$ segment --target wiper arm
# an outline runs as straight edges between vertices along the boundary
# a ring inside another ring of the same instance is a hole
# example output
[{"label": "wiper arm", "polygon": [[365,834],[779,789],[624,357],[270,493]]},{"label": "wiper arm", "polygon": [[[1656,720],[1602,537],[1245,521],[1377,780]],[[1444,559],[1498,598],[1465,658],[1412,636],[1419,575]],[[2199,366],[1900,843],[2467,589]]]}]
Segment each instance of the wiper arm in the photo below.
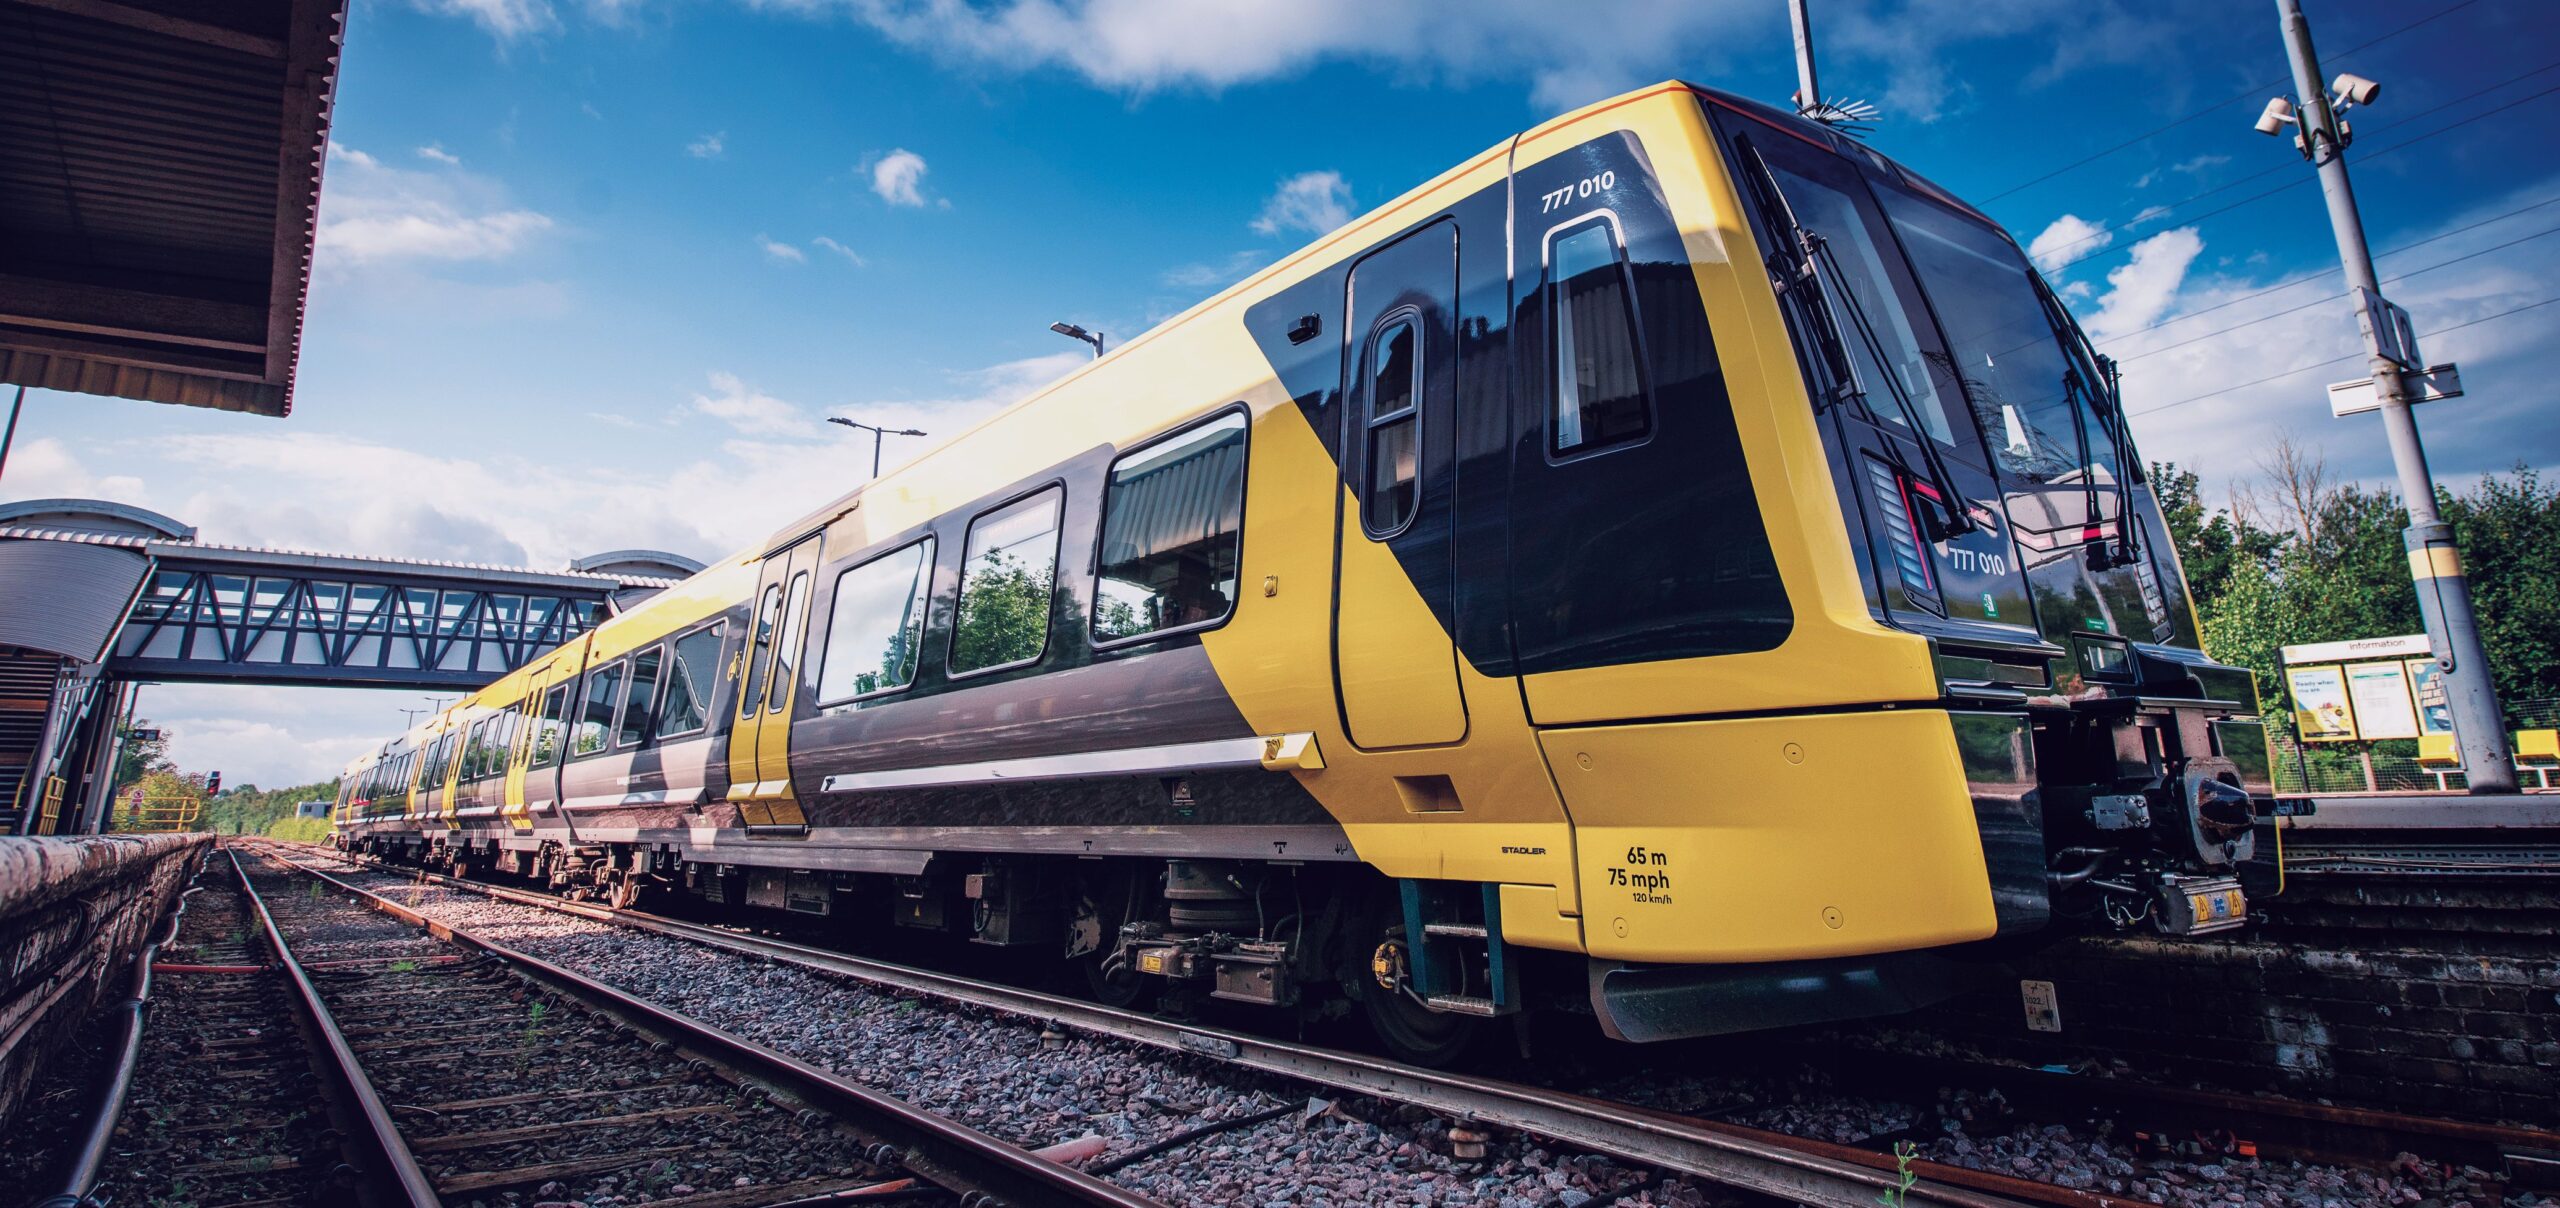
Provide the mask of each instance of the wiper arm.
[{"label": "wiper arm", "polygon": [[2103,566],[2130,565],[2139,557],[2138,529],[2133,521],[2130,486],[2139,480],[2120,396],[2120,385],[2114,362],[2096,354],[2086,335],[2039,274],[2029,273],[2066,366],[2064,388],[2080,445],[2079,454],[2092,518],[2100,514],[2089,440],[2080,406],[2084,403],[2104,422],[2104,433],[2117,465],[2114,485],[2117,505],[2115,532],[2100,555]]},{"label": "wiper arm", "polygon": [[[1748,180],[1764,224],[1789,241],[1788,272],[1775,281],[1782,298],[1791,299],[1800,315],[1799,329],[1807,331],[1820,349],[1821,368],[1830,379],[1823,384],[1831,403],[1855,398],[1871,418],[1882,421],[1845,346],[1845,331],[1837,320],[1821,276],[1825,266],[1840,285],[1839,306],[1847,312],[1875,365],[1888,364],[1878,337],[1824,239],[1801,225],[1758,149],[1746,138],[1738,140],[1753,170]],[[1880,374],[1921,454],[1926,471],[1915,473],[1894,441],[1885,441],[1885,450],[1897,472],[1930,488],[1920,493],[1934,505],[1929,540],[1934,543],[1974,530],[1977,526],[1959,501],[1959,494],[1911,397],[1901,382],[1888,372]]]}]

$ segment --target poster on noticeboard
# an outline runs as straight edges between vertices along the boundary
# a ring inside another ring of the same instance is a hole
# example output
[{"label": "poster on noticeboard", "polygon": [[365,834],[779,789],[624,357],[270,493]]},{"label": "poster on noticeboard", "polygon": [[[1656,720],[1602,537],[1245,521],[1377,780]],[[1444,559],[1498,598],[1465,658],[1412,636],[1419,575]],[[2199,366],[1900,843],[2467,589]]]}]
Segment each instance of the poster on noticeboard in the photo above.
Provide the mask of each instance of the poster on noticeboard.
[{"label": "poster on noticeboard", "polygon": [[2454,734],[2446,688],[2441,677],[2441,667],[2433,657],[2406,660],[2406,667],[2415,700],[2422,735]]},{"label": "poster on noticeboard", "polygon": [[2358,734],[2342,666],[2332,664],[2289,668],[2286,673],[2293,702],[2297,729],[2304,742],[2341,742],[2357,740]]},{"label": "poster on noticeboard", "polygon": [[2413,702],[2411,686],[2404,664],[2395,660],[2345,665],[2348,695],[2353,707],[2356,728],[2361,740],[2412,739],[2420,736],[2420,720]]}]

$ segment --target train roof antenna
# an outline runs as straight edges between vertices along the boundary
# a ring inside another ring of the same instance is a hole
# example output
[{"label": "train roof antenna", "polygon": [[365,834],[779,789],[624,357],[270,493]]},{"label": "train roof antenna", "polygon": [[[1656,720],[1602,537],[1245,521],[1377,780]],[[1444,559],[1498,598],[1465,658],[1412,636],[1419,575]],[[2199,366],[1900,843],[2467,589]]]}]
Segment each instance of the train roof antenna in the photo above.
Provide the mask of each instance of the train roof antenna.
[{"label": "train roof antenna", "polygon": [[1875,106],[1863,100],[1825,100],[1817,83],[1808,0],[1789,0],[1789,5],[1799,86],[1792,99],[1799,115],[1853,135],[1864,134],[1881,112]]}]

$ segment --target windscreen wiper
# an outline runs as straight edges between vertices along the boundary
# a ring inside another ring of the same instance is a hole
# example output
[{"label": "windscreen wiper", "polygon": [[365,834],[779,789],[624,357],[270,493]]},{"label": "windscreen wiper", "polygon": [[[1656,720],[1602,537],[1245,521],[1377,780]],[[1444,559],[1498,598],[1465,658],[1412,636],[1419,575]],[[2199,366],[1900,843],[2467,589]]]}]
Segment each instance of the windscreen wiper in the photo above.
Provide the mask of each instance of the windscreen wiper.
[{"label": "windscreen wiper", "polygon": [[2103,566],[2131,565],[2140,555],[2130,487],[2140,480],[2121,403],[2120,381],[2113,361],[2096,354],[2086,335],[2039,274],[2028,273],[2045,311],[2052,333],[2065,362],[2065,406],[2071,409],[2090,514],[2093,519],[2101,514],[2089,439],[2080,407],[2085,401],[2091,413],[2099,416],[2117,468],[2114,484],[2117,508],[2113,535],[2099,555]]},{"label": "windscreen wiper", "polygon": [[[1855,399],[1871,419],[1882,421],[1846,348],[1844,329],[1838,322],[1821,277],[1825,267],[1840,285],[1839,300],[1876,365],[1888,364],[1882,345],[1824,238],[1804,227],[1796,218],[1769,166],[1747,137],[1736,140],[1753,170],[1748,179],[1764,224],[1776,235],[1787,264],[1785,273],[1772,272],[1780,297],[1791,301],[1799,310],[1798,329],[1809,334],[1818,348],[1828,404]],[[1884,441],[1884,449],[1896,472],[1927,487],[1920,492],[1932,505],[1930,543],[1943,541],[1976,528],[1906,388],[1889,372],[1880,374],[1919,450],[1926,469],[1915,473],[1895,441]]]}]

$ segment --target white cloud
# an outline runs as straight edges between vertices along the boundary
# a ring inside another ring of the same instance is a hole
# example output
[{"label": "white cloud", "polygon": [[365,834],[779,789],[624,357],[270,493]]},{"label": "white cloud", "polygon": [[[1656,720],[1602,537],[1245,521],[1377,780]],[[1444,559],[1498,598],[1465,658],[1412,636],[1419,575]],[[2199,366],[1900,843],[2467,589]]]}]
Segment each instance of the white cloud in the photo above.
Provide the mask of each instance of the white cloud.
[{"label": "white cloud", "polygon": [[325,268],[395,261],[503,260],[518,253],[555,224],[548,215],[510,205],[502,188],[485,178],[464,171],[415,171],[391,167],[355,149],[340,147],[337,166],[322,193],[317,263]]},{"label": "white cloud", "polygon": [[840,256],[857,268],[867,266],[867,261],[850,247],[828,236],[821,235],[811,240],[812,245]]},{"label": "white cloud", "polygon": [[1284,180],[1266,202],[1259,216],[1250,224],[1253,230],[1266,236],[1294,230],[1322,236],[1350,220],[1351,190],[1338,171],[1322,170],[1301,173]]},{"label": "white cloud", "polygon": [[60,440],[49,436],[30,439],[21,437],[10,452],[5,479],[0,479],[0,497],[11,499],[56,498],[108,498],[147,507],[145,481],[136,476],[94,473]]},{"label": "white cloud", "polygon": [[402,726],[400,709],[425,706],[424,694],[414,690],[378,690],[173,684],[145,686],[137,699],[137,715],[169,733],[168,755],[186,772],[222,771],[226,787],[280,788],[332,779],[349,761]]},{"label": "white cloud", "polygon": [[2085,324],[2094,339],[2105,339],[2147,326],[2169,311],[2192,263],[2202,250],[2204,242],[2192,226],[2168,231],[2131,246],[2129,261],[2107,272],[2108,287]]},{"label": "white cloud", "polygon": [[374,168],[379,166],[379,161],[369,154],[359,149],[331,141],[328,150],[329,159],[344,164],[350,164],[360,168]]},{"label": "white cloud", "polygon": [[769,258],[777,262],[798,263],[806,262],[806,254],[796,246],[774,240],[760,233],[756,238],[756,243]]},{"label": "white cloud", "polygon": [[433,143],[416,148],[416,154],[421,158],[450,166],[457,166],[462,162],[460,157],[444,149],[440,143]]},{"label": "white cloud", "polygon": [[1187,263],[1165,270],[1160,276],[1164,284],[1185,289],[1208,288],[1222,288],[1245,278],[1269,262],[1270,253],[1256,249],[1247,249],[1235,252],[1220,260]]},{"label": "white cloud", "polygon": [[[152,484],[186,496],[163,510],[201,528],[205,542],[556,568],[574,557],[617,548],[662,548],[712,560],[759,540],[789,520],[859,484],[870,468],[870,435],[815,422],[812,415],[723,373],[686,410],[726,411],[742,435],[725,441],[663,442],[664,463],[641,467],[628,458],[565,462],[497,449],[444,458],[386,442],[310,429],[229,429],[184,435],[152,432],[83,449],[111,448],[119,462],[150,466]],[[363,747],[399,727],[398,708],[424,704],[418,692],[154,685],[144,691],[139,714],[174,730],[173,754],[189,770],[223,769],[228,783],[278,787],[328,778]],[[952,374],[952,389],[924,397],[846,400],[832,406],[867,422],[931,432],[928,438],[891,438],[882,449],[890,467],[914,460],[1033,390],[1089,362],[1081,350],[1066,351]],[[90,476],[53,439],[22,436],[4,483],[11,493],[98,495],[151,505],[138,479]],[[385,483],[435,483],[434,490],[383,490]]]},{"label": "white cloud", "polygon": [[2107,246],[2112,242],[2112,234],[2098,225],[2072,214],[2065,214],[2050,224],[2028,244],[2028,253],[2039,269],[2050,274]]},{"label": "white cloud", "polygon": [[1347,61],[1373,64],[1406,76],[1463,82],[1491,76],[1526,75],[1537,105],[1563,109],[1677,73],[1714,67],[1734,39],[1760,26],[1759,14],[1736,5],[1662,1],[1610,6],[1607,20],[1594,20],[1585,7],[1534,0],[1481,0],[1455,21],[1445,5],[1426,0],[1310,0],[1295,4],[1139,0],[766,0],[771,7],[811,12],[848,11],[894,41],[953,59],[1024,71],[1062,66],[1105,88],[1142,93],[1177,87],[1219,88],[1285,76],[1324,62]]},{"label": "white cloud", "polygon": [[501,42],[511,41],[554,28],[559,22],[548,0],[412,0],[421,11],[467,19]]},{"label": "white cloud", "polygon": [[714,394],[695,394],[683,410],[722,421],[744,435],[814,436],[822,430],[799,406],[760,392],[733,374],[715,371],[708,376]]},{"label": "white cloud", "polygon": [[686,152],[695,158],[708,159],[721,158],[725,153],[725,131],[706,134],[686,145]]},{"label": "white cloud", "polygon": [[892,206],[921,207],[927,203],[922,190],[922,181],[928,171],[927,163],[921,155],[900,147],[880,158],[870,169],[872,191]]}]

